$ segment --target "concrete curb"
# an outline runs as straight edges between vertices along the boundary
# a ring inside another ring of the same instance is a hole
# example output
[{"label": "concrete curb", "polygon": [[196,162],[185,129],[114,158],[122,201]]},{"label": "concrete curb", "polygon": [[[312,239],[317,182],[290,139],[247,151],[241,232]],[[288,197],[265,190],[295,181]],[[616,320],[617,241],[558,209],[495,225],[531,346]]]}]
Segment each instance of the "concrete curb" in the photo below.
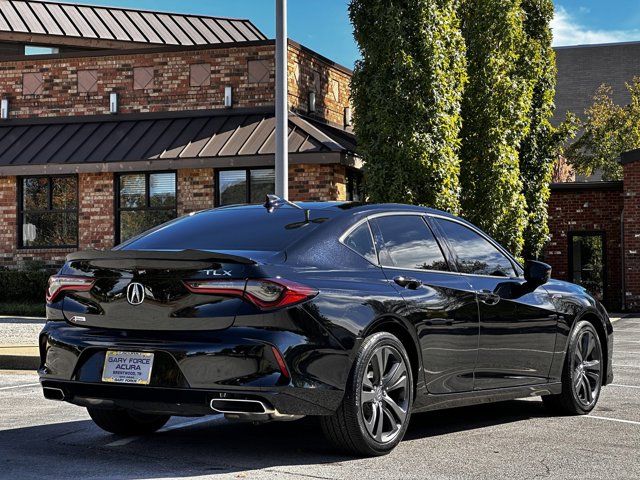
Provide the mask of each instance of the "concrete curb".
[{"label": "concrete curb", "polygon": [[0,346],[0,369],[9,370],[35,370],[39,367],[40,363],[39,351],[38,347],[26,346]]}]

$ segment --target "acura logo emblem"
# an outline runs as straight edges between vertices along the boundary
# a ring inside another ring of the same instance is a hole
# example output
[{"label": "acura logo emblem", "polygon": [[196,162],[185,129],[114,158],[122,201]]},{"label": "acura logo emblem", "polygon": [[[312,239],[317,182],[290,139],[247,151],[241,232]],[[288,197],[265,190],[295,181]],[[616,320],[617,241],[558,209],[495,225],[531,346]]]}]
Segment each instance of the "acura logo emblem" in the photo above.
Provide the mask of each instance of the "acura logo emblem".
[{"label": "acura logo emblem", "polygon": [[142,304],[145,298],[145,290],[143,285],[135,282],[128,285],[127,290],[127,299],[130,304],[135,306]]}]

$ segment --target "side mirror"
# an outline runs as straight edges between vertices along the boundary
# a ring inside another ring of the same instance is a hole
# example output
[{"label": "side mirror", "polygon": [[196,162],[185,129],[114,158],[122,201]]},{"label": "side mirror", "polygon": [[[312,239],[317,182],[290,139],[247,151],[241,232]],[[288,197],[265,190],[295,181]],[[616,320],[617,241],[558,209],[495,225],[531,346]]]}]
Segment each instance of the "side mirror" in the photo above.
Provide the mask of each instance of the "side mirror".
[{"label": "side mirror", "polygon": [[536,287],[546,284],[551,278],[552,267],[545,263],[528,259],[525,264],[524,273],[525,280],[531,285]]}]

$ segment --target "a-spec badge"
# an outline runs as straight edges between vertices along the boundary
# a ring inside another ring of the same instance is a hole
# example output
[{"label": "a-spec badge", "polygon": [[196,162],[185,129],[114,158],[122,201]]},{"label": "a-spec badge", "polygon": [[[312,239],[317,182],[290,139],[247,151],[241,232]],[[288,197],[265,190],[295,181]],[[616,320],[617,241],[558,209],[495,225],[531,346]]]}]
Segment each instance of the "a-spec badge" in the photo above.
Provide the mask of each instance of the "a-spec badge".
[{"label": "a-spec badge", "polygon": [[74,316],[69,320],[72,322],[77,323],[86,322],[86,318],[82,316]]}]

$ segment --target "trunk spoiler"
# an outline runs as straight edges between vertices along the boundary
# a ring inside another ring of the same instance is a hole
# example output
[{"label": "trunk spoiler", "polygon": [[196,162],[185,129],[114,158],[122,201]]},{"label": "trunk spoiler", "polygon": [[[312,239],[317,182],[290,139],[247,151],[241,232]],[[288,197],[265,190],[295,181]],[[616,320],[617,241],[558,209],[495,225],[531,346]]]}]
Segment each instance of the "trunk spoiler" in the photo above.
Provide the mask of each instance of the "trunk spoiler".
[{"label": "trunk spoiler", "polygon": [[119,267],[140,268],[165,268],[169,266],[180,269],[205,268],[212,264],[229,263],[244,265],[253,265],[257,263],[250,258],[222,253],[210,252],[199,250],[165,251],[131,250],[110,250],[108,251],[82,251],[69,254],[66,258],[68,262],[74,262],[85,261],[91,264],[100,266],[115,265]]}]

